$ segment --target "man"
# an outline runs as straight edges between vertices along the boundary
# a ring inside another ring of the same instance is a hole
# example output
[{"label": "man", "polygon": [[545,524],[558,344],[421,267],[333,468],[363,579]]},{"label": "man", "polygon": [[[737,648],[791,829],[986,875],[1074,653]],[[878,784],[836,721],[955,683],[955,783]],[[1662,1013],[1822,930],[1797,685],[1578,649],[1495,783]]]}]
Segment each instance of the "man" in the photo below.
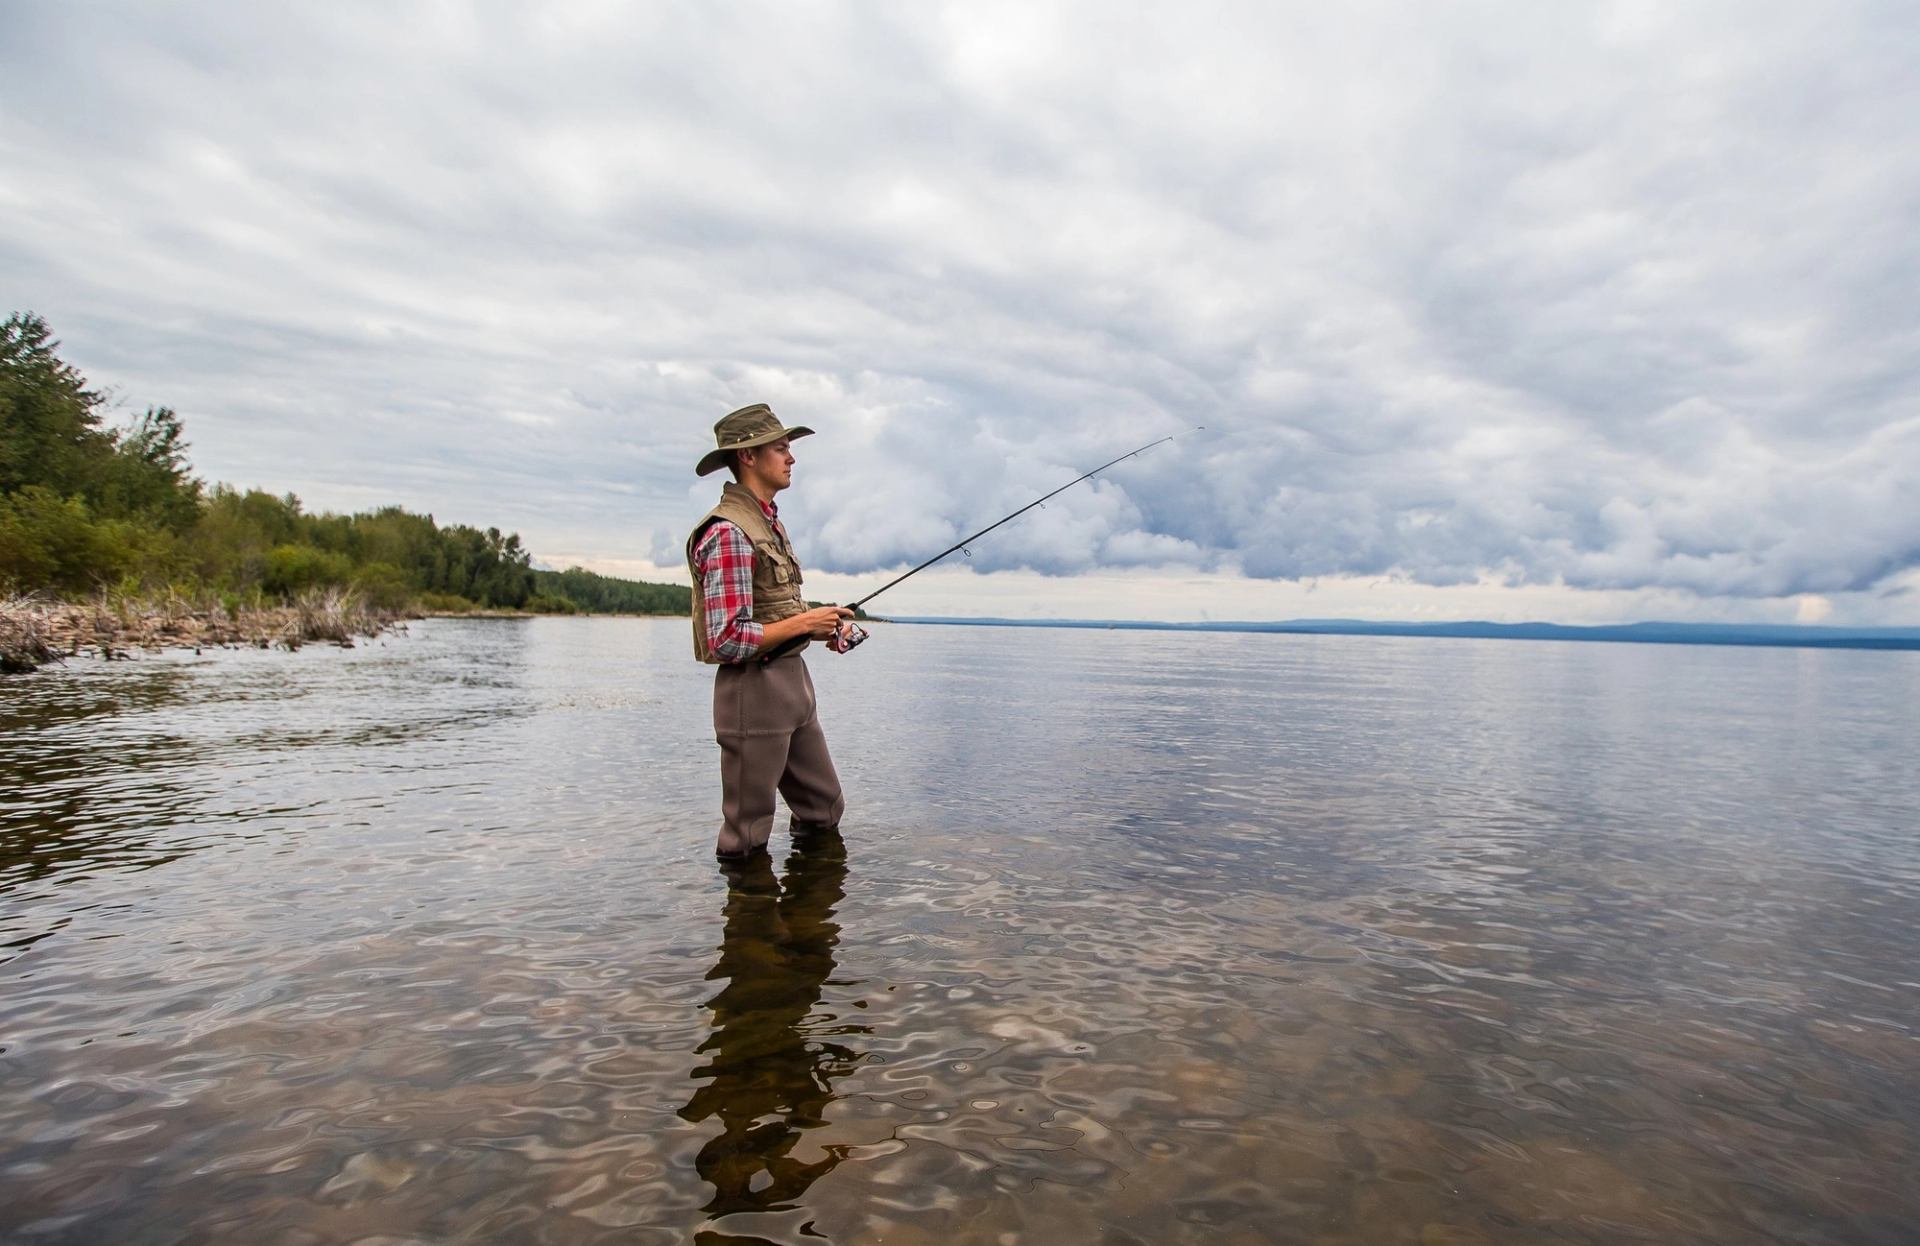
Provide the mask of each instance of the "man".
[{"label": "man", "polygon": [[809,610],[803,597],[801,568],[778,517],[774,495],[791,485],[794,460],[789,443],[813,431],[805,427],[785,428],[767,404],[753,404],[730,413],[715,424],[717,447],[701,459],[695,472],[702,477],[727,466],[735,478],[688,538],[687,555],[693,586],[692,617],[696,657],[717,666],[713,721],[722,752],[722,820],[715,854],[723,859],[743,859],[765,850],[774,819],[776,789],[788,804],[794,832],[837,826],[845,807],[842,792],[817,715],[814,689],[799,651],[812,639],[827,639],[839,648],[850,640],[843,628],[854,612],[833,605]]}]

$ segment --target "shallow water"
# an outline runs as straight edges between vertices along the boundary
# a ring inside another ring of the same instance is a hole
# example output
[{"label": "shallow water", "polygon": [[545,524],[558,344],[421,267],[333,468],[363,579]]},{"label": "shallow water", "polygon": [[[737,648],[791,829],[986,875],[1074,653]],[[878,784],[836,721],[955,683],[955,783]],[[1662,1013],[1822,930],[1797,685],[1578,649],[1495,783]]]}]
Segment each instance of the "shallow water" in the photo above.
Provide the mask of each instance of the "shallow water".
[{"label": "shallow water", "polygon": [[431,621],[352,651],[230,652],[77,663],[0,685],[0,1237],[25,1242],[950,1242],[1913,1242],[1920,1224],[1920,655],[1448,640],[886,627],[852,656],[809,655],[851,807],[843,833],[728,872],[710,859],[718,785],[707,688],[678,620]]}]

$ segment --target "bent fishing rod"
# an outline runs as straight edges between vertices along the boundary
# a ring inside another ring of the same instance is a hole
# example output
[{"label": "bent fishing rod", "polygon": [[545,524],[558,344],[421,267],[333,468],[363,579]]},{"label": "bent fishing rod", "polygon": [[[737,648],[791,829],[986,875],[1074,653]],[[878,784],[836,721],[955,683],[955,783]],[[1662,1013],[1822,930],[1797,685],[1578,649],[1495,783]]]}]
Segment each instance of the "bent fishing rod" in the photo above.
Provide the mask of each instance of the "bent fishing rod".
[{"label": "bent fishing rod", "polygon": [[[971,543],[1065,491],[1120,463],[1180,437],[1204,430],[1204,426],[1196,426],[1185,432],[1164,437],[1130,451],[1081,475],[958,542],[890,581],[873,592],[849,604],[846,608],[856,610],[893,587],[956,552],[966,550]],[[803,636],[790,639],[758,659],[765,663],[796,649],[810,638]],[[849,649],[865,637],[863,633],[845,648]]]}]

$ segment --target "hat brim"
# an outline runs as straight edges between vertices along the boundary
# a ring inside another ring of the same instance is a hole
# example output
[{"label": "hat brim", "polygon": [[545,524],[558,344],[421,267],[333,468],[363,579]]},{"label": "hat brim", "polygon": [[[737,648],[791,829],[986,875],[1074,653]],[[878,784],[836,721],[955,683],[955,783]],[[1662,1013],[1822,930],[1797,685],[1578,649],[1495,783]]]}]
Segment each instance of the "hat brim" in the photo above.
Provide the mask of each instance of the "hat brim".
[{"label": "hat brim", "polygon": [[796,426],[791,428],[782,428],[738,444],[710,451],[700,460],[696,468],[696,475],[703,477],[725,466],[726,456],[734,451],[766,445],[783,438],[790,440],[813,434],[814,430],[805,426]]}]

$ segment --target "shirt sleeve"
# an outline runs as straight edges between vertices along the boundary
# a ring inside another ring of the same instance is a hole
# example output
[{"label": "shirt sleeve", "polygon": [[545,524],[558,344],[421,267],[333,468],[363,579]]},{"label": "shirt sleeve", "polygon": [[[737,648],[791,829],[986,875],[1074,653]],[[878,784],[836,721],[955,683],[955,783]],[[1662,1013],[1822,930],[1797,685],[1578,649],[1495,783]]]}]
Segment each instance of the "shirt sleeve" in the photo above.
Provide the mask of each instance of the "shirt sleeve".
[{"label": "shirt sleeve", "polygon": [[751,543],[737,525],[723,520],[712,524],[695,547],[695,556],[702,575],[702,593],[705,604],[704,621],[709,650],[723,662],[736,663],[750,658],[763,646],[763,626],[752,619],[752,581],[753,555]]}]

